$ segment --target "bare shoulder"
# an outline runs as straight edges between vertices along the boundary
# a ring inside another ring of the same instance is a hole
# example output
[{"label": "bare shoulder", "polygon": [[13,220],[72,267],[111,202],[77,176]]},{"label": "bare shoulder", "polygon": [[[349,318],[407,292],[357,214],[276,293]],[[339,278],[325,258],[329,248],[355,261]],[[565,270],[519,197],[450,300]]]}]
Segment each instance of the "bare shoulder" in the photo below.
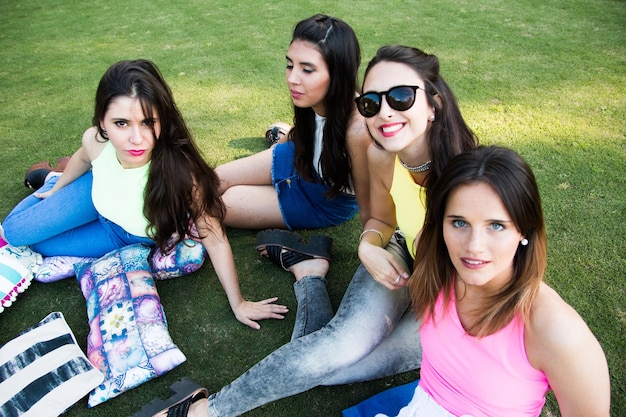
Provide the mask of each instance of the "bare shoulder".
[{"label": "bare shoulder", "polygon": [[571,362],[579,361],[579,357],[588,357],[593,352],[598,360],[604,355],[597,340],[581,316],[567,303],[561,298],[559,294],[543,282],[538,295],[533,304],[529,320],[526,325],[525,340],[526,348],[529,361],[536,368],[547,373],[559,371],[565,367],[573,366]]},{"label": "bare shoulder", "polygon": [[527,345],[533,346],[540,345],[542,351],[557,349],[564,349],[568,346],[576,346],[580,340],[590,337],[595,339],[587,325],[578,313],[567,303],[561,298],[559,294],[546,284],[542,283],[539,293],[532,306],[530,319],[527,325]]},{"label": "bare shoulder", "polygon": [[82,140],[82,146],[85,150],[90,160],[92,161],[97,158],[108,141],[104,140],[99,134],[98,130],[94,127],[90,127],[83,133]]},{"label": "bare shoulder", "polygon": [[370,175],[372,183],[374,186],[378,185],[384,187],[379,189],[379,193],[386,189],[385,193],[388,193],[391,188],[394,170],[395,154],[387,151],[373,144],[367,149],[367,157]]},{"label": "bare shoulder", "polygon": [[608,367],[605,355],[600,344],[579,314],[552,289],[543,282],[539,294],[532,308],[530,320],[526,327],[525,342],[528,358],[532,366],[541,371],[546,375],[549,384],[557,399],[562,417],[587,416],[609,417],[610,405],[610,381]]},{"label": "bare shoulder", "polygon": [[605,355],[600,344],[580,315],[552,289],[543,282],[539,294],[532,307],[530,319],[526,326],[525,341],[527,355],[531,365],[545,374],[549,384],[557,399],[562,417],[589,416],[608,417],[610,406],[610,381],[608,367]]}]

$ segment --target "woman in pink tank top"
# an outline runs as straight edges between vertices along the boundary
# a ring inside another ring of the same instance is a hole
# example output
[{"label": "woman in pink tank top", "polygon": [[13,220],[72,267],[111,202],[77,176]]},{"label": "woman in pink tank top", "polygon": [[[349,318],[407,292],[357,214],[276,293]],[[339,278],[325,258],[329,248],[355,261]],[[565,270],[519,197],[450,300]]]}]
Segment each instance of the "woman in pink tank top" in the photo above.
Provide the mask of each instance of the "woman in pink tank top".
[{"label": "woman in pink tank top", "polygon": [[537,184],[529,165],[514,151],[499,147],[481,147],[462,154],[452,160],[439,179],[427,189],[427,211],[425,224],[417,247],[416,264],[410,283],[411,296],[417,317],[422,323],[420,330],[423,353],[420,382],[413,399],[398,416],[540,416],[549,389],[555,394],[562,416],[610,416],[610,388],[608,368],[602,348],[583,320],[543,279],[546,263],[546,231]]}]

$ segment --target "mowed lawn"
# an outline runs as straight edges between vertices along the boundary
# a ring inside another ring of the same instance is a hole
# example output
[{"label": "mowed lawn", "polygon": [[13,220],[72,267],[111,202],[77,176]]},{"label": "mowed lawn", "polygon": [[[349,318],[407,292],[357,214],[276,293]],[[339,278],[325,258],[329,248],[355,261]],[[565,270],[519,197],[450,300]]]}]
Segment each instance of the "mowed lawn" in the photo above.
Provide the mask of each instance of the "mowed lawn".
[{"label": "mowed lawn", "polygon": [[[611,373],[613,416],[626,416],[626,32],[626,4],[622,1],[597,0],[443,1],[241,1],[152,1],[2,0],[0,10],[0,221],[30,191],[23,186],[23,174],[31,164],[72,154],[79,146],[82,133],[91,124],[95,88],[104,70],[120,59],[151,58],[161,69],[198,144],[212,166],[265,149],[264,130],[272,121],[291,121],[292,113],[284,78],[285,54],[295,22],[320,12],[342,18],[353,27],[362,45],[362,69],[380,45],[394,43],[417,47],[440,57],[442,72],[457,97],[466,119],[484,144],[506,145],[518,151],[533,167],[541,189],[549,236],[549,264],[546,279],[584,318],[605,349]],[[84,398],[68,411],[67,416],[130,416],[154,397],[168,397],[167,387],[183,376],[190,376],[214,393],[289,339],[296,309],[291,276],[258,256],[254,249],[255,231],[228,230],[245,298],[256,300],[276,296],[292,310],[284,321],[262,322],[258,332],[241,325],[233,316],[210,262],[191,276],[157,283],[172,337],[188,360],[168,373],[90,410]],[[50,284],[35,283],[0,315],[0,344],[52,312],[61,310],[84,350],[88,331],[85,303],[74,278]],[[416,379],[418,371],[388,378],[340,387],[323,387],[255,409],[249,416],[339,416],[341,410],[389,387]],[[344,225],[320,231],[335,238],[329,284],[332,301],[337,306],[359,262],[356,253],[360,224],[355,218]],[[559,416],[555,399],[550,396],[543,416]]]}]

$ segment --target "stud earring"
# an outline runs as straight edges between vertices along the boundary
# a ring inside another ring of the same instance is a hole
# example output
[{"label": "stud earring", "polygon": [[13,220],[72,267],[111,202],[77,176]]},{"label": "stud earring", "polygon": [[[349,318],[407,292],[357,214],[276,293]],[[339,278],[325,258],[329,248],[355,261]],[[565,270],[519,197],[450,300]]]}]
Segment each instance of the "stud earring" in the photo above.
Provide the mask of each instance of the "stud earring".
[{"label": "stud earring", "polygon": [[527,246],[529,242],[526,238],[523,238],[520,242],[521,245],[523,246]]},{"label": "stud earring", "polygon": [[431,114],[428,118],[429,121],[433,122],[435,119],[435,115],[433,114]]}]

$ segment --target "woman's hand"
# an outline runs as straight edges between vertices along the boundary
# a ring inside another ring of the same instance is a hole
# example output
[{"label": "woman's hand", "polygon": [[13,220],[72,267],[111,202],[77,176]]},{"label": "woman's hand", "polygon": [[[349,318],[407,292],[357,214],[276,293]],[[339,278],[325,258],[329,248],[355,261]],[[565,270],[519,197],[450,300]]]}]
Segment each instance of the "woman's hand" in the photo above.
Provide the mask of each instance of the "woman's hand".
[{"label": "woman's hand", "polygon": [[358,253],[362,263],[375,280],[390,290],[394,290],[408,285],[408,279],[410,276],[404,269],[395,259],[393,255],[379,246],[363,241],[359,245]]},{"label": "woman's hand", "polygon": [[278,299],[277,297],[270,298],[256,302],[254,302],[243,300],[233,311],[237,319],[244,324],[254,329],[260,329],[260,325],[254,320],[273,319],[284,319],[284,315],[288,312],[287,306],[275,304]]},{"label": "woman's hand", "polygon": [[[278,298],[275,297],[255,302],[245,301],[242,296],[232,250],[219,219],[204,214],[195,218],[195,224],[199,234],[202,238],[202,243],[208,254],[217,276],[225,292],[234,315],[240,322],[254,329],[260,329],[260,325],[254,320],[271,319],[283,319],[288,310],[286,306],[275,304]],[[197,200],[202,199],[198,196]]]},{"label": "woman's hand", "polygon": [[45,199],[49,197],[55,193],[56,191],[54,188],[47,191],[41,193],[35,192],[32,194],[36,197],[41,199]]}]

